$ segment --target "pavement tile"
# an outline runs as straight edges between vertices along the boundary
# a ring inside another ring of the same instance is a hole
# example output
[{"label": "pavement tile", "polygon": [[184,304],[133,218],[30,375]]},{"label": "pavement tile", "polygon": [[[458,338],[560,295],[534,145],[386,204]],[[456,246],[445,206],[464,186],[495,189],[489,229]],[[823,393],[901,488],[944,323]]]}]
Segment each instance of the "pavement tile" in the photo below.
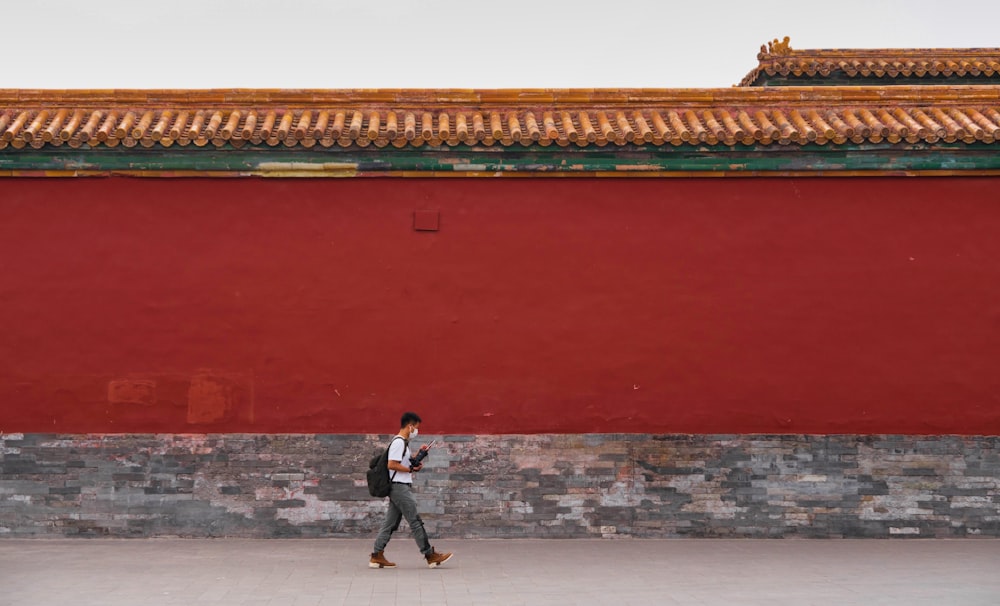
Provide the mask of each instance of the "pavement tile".
[{"label": "pavement tile", "polygon": [[1000,602],[1000,539],[940,540],[470,540],[442,542],[440,547],[457,553],[454,559],[439,569],[428,569],[409,541],[393,542],[386,554],[400,566],[391,570],[373,570],[366,567],[371,540],[134,539],[130,540],[80,539],[0,539],[0,602],[5,606],[122,606],[225,605],[254,606],[407,605],[584,605],[715,604],[928,605],[994,606]]}]

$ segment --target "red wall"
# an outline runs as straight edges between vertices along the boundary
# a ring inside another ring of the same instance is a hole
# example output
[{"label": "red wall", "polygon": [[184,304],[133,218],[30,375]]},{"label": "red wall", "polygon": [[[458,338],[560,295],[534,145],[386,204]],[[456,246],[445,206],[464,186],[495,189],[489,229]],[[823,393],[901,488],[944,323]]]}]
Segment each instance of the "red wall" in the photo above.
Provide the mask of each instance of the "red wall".
[{"label": "red wall", "polygon": [[[389,432],[406,408],[422,413],[427,433],[616,432],[1000,433],[1000,199],[995,178],[688,179],[308,179],[0,179],[0,431],[119,432]],[[413,231],[413,211],[440,210],[440,232]]]}]

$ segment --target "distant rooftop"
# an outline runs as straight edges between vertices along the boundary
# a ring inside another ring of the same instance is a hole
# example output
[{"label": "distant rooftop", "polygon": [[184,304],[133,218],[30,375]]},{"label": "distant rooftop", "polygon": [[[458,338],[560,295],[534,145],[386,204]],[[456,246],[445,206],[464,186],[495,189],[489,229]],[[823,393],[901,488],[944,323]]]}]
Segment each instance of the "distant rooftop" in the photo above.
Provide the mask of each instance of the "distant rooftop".
[{"label": "distant rooftop", "polygon": [[789,37],[762,45],[758,57],[759,64],[739,83],[740,87],[783,86],[796,86],[931,85],[953,85],[1000,84],[1000,48],[900,49],[817,49],[799,50],[791,48]]}]

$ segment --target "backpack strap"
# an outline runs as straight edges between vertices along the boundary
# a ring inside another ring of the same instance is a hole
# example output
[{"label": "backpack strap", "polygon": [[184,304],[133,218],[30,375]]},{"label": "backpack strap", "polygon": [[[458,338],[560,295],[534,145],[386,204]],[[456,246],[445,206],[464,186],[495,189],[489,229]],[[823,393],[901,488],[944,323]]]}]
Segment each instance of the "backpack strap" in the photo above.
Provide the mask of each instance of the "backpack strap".
[{"label": "backpack strap", "polygon": [[[388,454],[393,442],[397,439],[404,439],[404,456],[405,454],[405,448],[408,443],[405,439],[397,435],[390,442],[389,446],[387,447],[386,454],[387,462],[388,460]],[[390,482],[393,481],[397,472],[398,471],[394,470],[390,478]]]}]

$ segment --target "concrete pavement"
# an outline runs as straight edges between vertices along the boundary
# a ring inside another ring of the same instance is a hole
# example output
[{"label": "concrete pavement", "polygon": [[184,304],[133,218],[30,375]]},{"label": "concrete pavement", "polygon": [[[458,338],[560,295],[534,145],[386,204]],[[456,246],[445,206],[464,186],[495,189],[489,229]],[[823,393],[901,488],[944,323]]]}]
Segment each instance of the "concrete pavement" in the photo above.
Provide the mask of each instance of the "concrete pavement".
[{"label": "concrete pavement", "polygon": [[937,540],[435,540],[438,551],[455,551],[456,557],[439,569],[427,569],[407,532],[395,537],[386,553],[397,569],[373,570],[366,566],[372,540],[125,539],[0,540],[0,603],[7,606],[88,605],[112,606],[227,605],[258,606],[397,605],[567,605],[758,604],[993,606],[1000,603],[1000,540]]}]

